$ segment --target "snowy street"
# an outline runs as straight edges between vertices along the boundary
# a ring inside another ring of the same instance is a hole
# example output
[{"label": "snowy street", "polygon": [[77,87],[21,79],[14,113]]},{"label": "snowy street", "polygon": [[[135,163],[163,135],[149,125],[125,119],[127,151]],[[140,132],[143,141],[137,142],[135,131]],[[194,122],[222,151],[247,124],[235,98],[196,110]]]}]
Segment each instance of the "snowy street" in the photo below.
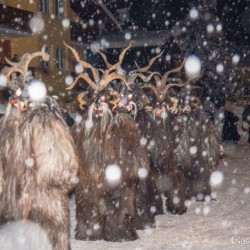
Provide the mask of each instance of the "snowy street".
[{"label": "snowy street", "polygon": [[202,203],[192,202],[186,214],[179,216],[172,215],[167,213],[156,217],[156,228],[142,231],[138,231],[140,239],[133,242],[113,243],[114,242],[97,241],[93,242],[87,241],[79,241],[73,239],[73,232],[75,225],[73,203],[72,199],[70,204],[71,210],[71,231],[72,235],[71,244],[72,250],[84,249],[107,250],[143,250],[188,249],[221,249],[250,249],[250,219],[249,215],[250,207],[250,202],[249,198],[250,192],[250,169],[249,165],[250,155],[250,147],[244,141],[237,145],[224,144],[225,153],[225,157],[220,163],[218,170],[222,172],[224,177],[223,184],[213,189],[216,201]]}]

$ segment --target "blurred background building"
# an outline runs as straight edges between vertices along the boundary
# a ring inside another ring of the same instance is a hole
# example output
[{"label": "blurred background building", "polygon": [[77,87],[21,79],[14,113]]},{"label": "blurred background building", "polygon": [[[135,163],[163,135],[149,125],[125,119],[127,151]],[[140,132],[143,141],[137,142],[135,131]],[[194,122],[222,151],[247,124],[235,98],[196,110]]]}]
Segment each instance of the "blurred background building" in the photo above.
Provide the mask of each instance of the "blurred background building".
[{"label": "blurred background building", "polygon": [[[147,64],[148,60],[164,49],[163,57],[153,66],[155,70],[162,72],[179,64],[188,54],[195,54],[201,59],[204,69],[203,76],[198,83],[205,88],[204,95],[209,95],[219,99],[237,99],[250,97],[250,51],[249,47],[250,41],[250,1],[230,0],[214,0],[210,1],[202,0],[191,1],[183,0],[146,0],[142,1],[134,0],[38,0],[2,0],[0,4],[0,69],[5,66],[5,57],[13,58],[16,53],[19,57],[26,53],[40,50],[43,44],[47,44],[47,51],[51,57],[49,62],[42,62],[37,59],[32,61],[30,69],[36,78],[41,78],[47,85],[49,94],[58,95],[61,105],[69,110],[75,109],[74,98],[80,89],[72,91],[66,91],[65,80],[67,76],[76,76],[74,60],[63,44],[63,40],[76,49],[81,57],[97,67],[103,67],[102,61],[96,52],[100,49],[104,50],[107,54],[111,63],[115,61],[122,48],[127,47],[129,40],[133,41],[133,47],[125,58],[123,66],[126,70],[134,69],[134,59],[141,66]],[[218,72],[218,64],[223,70]]]}]

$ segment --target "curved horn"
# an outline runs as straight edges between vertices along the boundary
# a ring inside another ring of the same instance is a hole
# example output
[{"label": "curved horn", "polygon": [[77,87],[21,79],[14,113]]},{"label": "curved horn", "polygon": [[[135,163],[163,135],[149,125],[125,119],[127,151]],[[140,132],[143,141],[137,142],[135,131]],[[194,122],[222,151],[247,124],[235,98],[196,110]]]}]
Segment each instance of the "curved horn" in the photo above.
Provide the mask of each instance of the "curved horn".
[{"label": "curved horn", "polygon": [[184,83],[179,83],[181,84],[176,83],[176,85],[174,82],[173,84],[169,84],[165,86],[164,87],[163,89],[164,93],[168,91],[171,87],[177,87],[181,88],[185,86]]},{"label": "curved horn", "polygon": [[63,42],[65,46],[69,49],[70,49],[74,56],[77,62],[82,66],[86,68],[91,70],[93,77],[96,83],[100,81],[99,73],[97,69],[90,64],[80,59],[78,52],[70,46],[65,43],[67,42]]},{"label": "curved horn", "polygon": [[193,110],[194,111],[198,110],[200,107],[201,102],[199,98],[197,97],[193,97],[194,100],[191,102],[191,106]]},{"label": "curved horn", "polygon": [[151,84],[146,84],[141,87],[143,90],[143,88],[147,88],[152,89],[155,95],[158,100],[160,99],[160,96],[159,89],[155,86]]},{"label": "curved horn", "polygon": [[118,62],[113,65],[109,68],[108,69],[105,73],[105,76],[111,72],[121,66],[123,60],[126,53],[131,47],[132,46],[131,41],[128,46],[120,53]]},{"label": "curved horn", "polygon": [[28,66],[32,59],[36,57],[41,56],[44,61],[49,61],[50,56],[46,53],[46,45],[43,45],[42,49],[40,50],[42,51],[31,53],[33,54],[27,54],[23,55],[23,56],[19,62],[24,64],[24,68],[25,72],[28,72]]},{"label": "curved horn", "polygon": [[29,53],[24,54],[21,58],[19,62],[13,62],[11,61],[7,58],[5,58],[5,61],[10,65],[14,67],[20,68],[23,69],[24,72],[28,72],[28,66],[31,60],[36,57],[41,56],[44,61],[48,61],[50,57],[46,52],[46,45],[43,45],[41,51],[35,52],[31,54]]},{"label": "curved horn", "polygon": [[163,75],[162,80],[162,84],[165,85],[167,81],[168,77],[171,73],[176,73],[180,71],[183,67],[185,62],[185,59],[182,64],[178,67],[167,72]]},{"label": "curved horn", "polygon": [[128,85],[129,85],[133,84],[136,78],[138,77],[142,80],[143,80],[144,83],[148,83],[152,78],[152,77],[156,75],[160,75],[160,73],[158,72],[150,72],[152,73],[148,76],[143,75],[145,74],[140,73],[136,73],[132,75],[128,78]]},{"label": "curved horn", "polygon": [[168,90],[172,87],[177,87],[181,88],[184,87],[184,83],[180,83],[182,84],[169,84],[163,87],[161,98],[161,100],[164,100]]},{"label": "curved horn", "polygon": [[112,110],[113,111],[117,108],[118,104],[121,100],[122,99],[121,95],[117,92],[113,90],[111,92],[110,90],[110,95],[115,97],[115,99],[108,102],[113,105]]},{"label": "curved horn", "polygon": [[98,88],[98,90],[102,91],[106,86],[114,80],[117,79],[121,80],[123,83],[124,81],[124,83],[128,89],[129,90],[131,91],[131,89],[128,85],[125,77],[121,75],[120,75],[117,73],[112,73],[108,75],[103,79],[101,80],[100,85]]},{"label": "curved horn", "polygon": [[[175,82],[173,83],[183,84],[183,81],[181,79],[177,78],[167,78],[166,81],[166,83],[170,82],[172,83]],[[184,84],[185,84],[185,83],[184,82]]]},{"label": "curved horn", "polygon": [[154,62],[157,58],[161,57],[164,52],[164,49],[161,53],[152,58],[151,58],[149,63],[146,67],[140,68],[137,63],[138,62],[135,62],[137,69],[136,68],[135,72],[144,73],[148,71],[151,67]]},{"label": "curved horn", "polygon": [[7,79],[10,81],[10,77],[14,72],[18,72],[22,74],[23,75],[23,79],[21,83],[20,83],[21,85],[24,84],[27,79],[28,75],[28,68],[29,64],[33,58],[40,56],[41,56],[43,60],[47,61],[49,60],[49,56],[46,52],[46,45],[44,45],[41,50],[42,51],[35,52],[31,54],[29,53],[24,54],[21,58],[19,62],[13,62],[11,61],[7,58],[5,58],[6,62],[12,66],[13,67],[11,67],[5,70]]},{"label": "curved horn", "polygon": [[104,61],[107,68],[109,69],[113,66],[107,61],[107,58],[105,54],[103,52],[99,51],[98,53],[101,55]]},{"label": "curved horn", "polygon": [[84,106],[87,106],[86,95],[87,94],[83,92],[81,93],[77,96],[78,103],[79,101],[79,106],[81,110],[85,110]]},{"label": "curved horn", "polygon": [[174,97],[170,97],[170,99],[173,104],[174,105],[169,108],[169,109],[172,114],[177,114],[179,110],[178,107],[178,99]]},{"label": "curved horn", "polygon": [[97,90],[97,88],[95,84],[89,77],[87,73],[81,73],[70,86],[66,88],[66,90],[70,90],[74,88],[80,78],[84,79],[93,89]]}]

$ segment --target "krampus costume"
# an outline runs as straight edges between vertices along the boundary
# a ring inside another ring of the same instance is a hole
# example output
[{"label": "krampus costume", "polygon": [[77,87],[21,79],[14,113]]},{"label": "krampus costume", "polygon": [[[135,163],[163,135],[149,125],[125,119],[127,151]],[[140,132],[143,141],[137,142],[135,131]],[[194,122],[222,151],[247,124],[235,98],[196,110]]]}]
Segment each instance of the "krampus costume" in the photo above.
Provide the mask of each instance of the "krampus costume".
[{"label": "krampus costume", "polygon": [[[154,221],[154,214],[150,212],[149,202],[144,197],[145,190],[140,187],[138,192],[139,176],[146,177],[149,170],[149,164],[146,149],[140,145],[140,134],[135,122],[129,115],[117,112],[117,108],[121,99],[121,95],[110,86],[111,81],[118,80],[125,85],[127,84],[125,77],[116,73],[116,69],[121,65],[124,56],[130,46],[123,50],[119,58],[119,62],[111,66],[105,71],[103,71],[101,77],[98,70],[88,63],[79,59],[77,52],[72,48],[65,44],[73,53],[77,62],[92,73],[92,75],[85,72],[81,73],[67,89],[72,89],[77,83],[78,79],[81,78],[92,87],[92,104],[88,107],[87,117],[83,116],[82,121],[72,127],[73,134],[81,164],[80,171],[80,181],[76,188],[75,194],[76,200],[76,216],[77,220],[76,233],[76,238],[82,240],[97,240],[104,239],[108,241],[119,241],[134,240],[138,238],[136,231],[137,228],[142,228],[148,223],[149,227]],[[80,104],[80,108],[84,109],[88,102],[84,93],[82,93],[77,97]],[[82,179],[82,172],[86,174],[87,183]],[[138,213],[136,203],[140,208],[140,214]],[[141,200],[138,196],[142,196]]]},{"label": "krampus costume", "polygon": [[[157,184],[158,190],[160,194],[164,194],[166,198],[166,207],[168,211],[177,214],[181,214],[186,212],[186,201],[190,199],[190,188],[187,180],[182,171],[177,168],[174,155],[174,149],[175,133],[171,118],[168,114],[165,99],[166,93],[170,87],[179,85],[177,84],[170,85],[166,88],[159,89],[157,85],[149,84],[145,84],[142,89],[151,89],[154,95],[153,102],[149,101],[149,103],[145,105],[143,110],[139,111],[136,119],[143,134],[147,142],[147,146],[150,156],[152,173]],[[158,208],[159,212],[160,208]]]},{"label": "krampus costume", "polygon": [[203,200],[211,194],[210,177],[211,174],[218,164],[220,156],[220,148],[219,139],[216,133],[212,122],[200,109],[200,99],[194,95],[190,95],[190,91],[194,87],[186,85],[177,96],[170,98],[172,102],[169,105],[171,113],[173,117],[173,126],[175,127],[176,139],[174,145],[174,155],[178,168],[181,169],[190,183],[191,189],[191,195],[199,201]]},{"label": "krampus costume", "polygon": [[[72,137],[68,128],[60,113],[58,105],[54,99],[50,97],[45,97],[43,101],[38,102],[30,99],[25,93],[29,86],[28,65],[31,60],[40,55],[44,60],[48,60],[49,56],[45,52],[45,47],[43,47],[41,52],[37,52],[32,54],[25,54],[19,62],[14,63],[8,60],[7,61],[12,67],[3,69],[2,74],[4,74],[7,80],[7,86],[11,91],[11,96],[6,113],[0,122],[0,223],[16,220],[30,220],[40,225],[46,232],[54,250],[66,250],[70,249],[69,238],[69,226],[68,193],[77,180],[78,166],[78,162]],[[15,73],[19,74],[17,77]]]}]

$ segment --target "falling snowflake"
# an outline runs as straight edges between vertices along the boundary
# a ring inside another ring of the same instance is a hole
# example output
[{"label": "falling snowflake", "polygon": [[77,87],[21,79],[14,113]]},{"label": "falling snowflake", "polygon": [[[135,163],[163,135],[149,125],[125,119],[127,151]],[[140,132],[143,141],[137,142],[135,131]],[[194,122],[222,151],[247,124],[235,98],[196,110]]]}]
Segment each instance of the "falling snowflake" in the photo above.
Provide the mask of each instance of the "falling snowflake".
[{"label": "falling snowflake", "polygon": [[82,73],[84,69],[82,65],[78,64],[76,64],[75,68],[75,72],[78,74]]},{"label": "falling snowflake", "polygon": [[110,165],[106,167],[105,172],[105,178],[109,184],[114,185],[118,185],[121,180],[122,172],[119,166],[114,164],[112,165]]},{"label": "falling snowflake", "polygon": [[44,101],[45,97],[46,99],[47,91],[46,86],[43,82],[38,80],[35,80],[31,82],[29,86],[28,91],[29,96],[32,101],[36,101],[39,102]]},{"label": "falling snowflake", "polygon": [[189,151],[191,155],[192,155],[196,154],[198,150],[197,146],[194,146],[190,147]]},{"label": "falling snowflake", "polygon": [[66,18],[65,17],[62,21],[62,24],[64,28],[69,28],[70,24],[70,20]]},{"label": "falling snowflake", "polygon": [[220,64],[217,64],[216,69],[216,70],[218,73],[222,73],[224,70],[224,66],[221,62]]},{"label": "falling snowflake", "polygon": [[192,20],[196,20],[198,18],[199,14],[198,10],[196,8],[192,8],[189,13],[189,15]]},{"label": "falling snowflake", "polygon": [[199,76],[201,71],[201,64],[200,60],[197,56],[193,55],[191,56],[189,56],[186,61],[184,67],[185,67],[185,71],[188,77],[191,78]]},{"label": "falling snowflake", "polygon": [[66,86],[67,84],[69,86],[73,81],[73,77],[71,76],[66,76],[65,79]]},{"label": "falling snowflake", "polygon": [[145,179],[146,178],[148,174],[148,170],[147,169],[142,167],[143,168],[139,168],[138,173],[139,178],[141,179]]},{"label": "falling snowflake", "polygon": [[144,137],[143,136],[140,140],[140,142],[141,146],[145,146],[147,143],[147,139]]},{"label": "falling snowflake", "polygon": [[238,54],[234,54],[236,55],[233,55],[232,60],[233,64],[238,64],[240,60],[240,56]]},{"label": "falling snowflake", "polygon": [[210,184],[213,188],[214,187],[221,185],[223,181],[224,177],[223,173],[220,171],[215,171],[211,174],[210,179]]},{"label": "falling snowflake", "polygon": [[208,33],[212,33],[214,30],[214,26],[212,24],[208,24],[207,27],[207,31]]},{"label": "falling snowflake", "polygon": [[127,32],[125,34],[125,39],[127,40],[131,40],[131,33]]},{"label": "falling snowflake", "polygon": [[29,22],[29,25],[33,33],[39,33],[44,29],[45,25],[44,21],[41,15],[42,14],[37,14],[37,15],[31,18]]}]

